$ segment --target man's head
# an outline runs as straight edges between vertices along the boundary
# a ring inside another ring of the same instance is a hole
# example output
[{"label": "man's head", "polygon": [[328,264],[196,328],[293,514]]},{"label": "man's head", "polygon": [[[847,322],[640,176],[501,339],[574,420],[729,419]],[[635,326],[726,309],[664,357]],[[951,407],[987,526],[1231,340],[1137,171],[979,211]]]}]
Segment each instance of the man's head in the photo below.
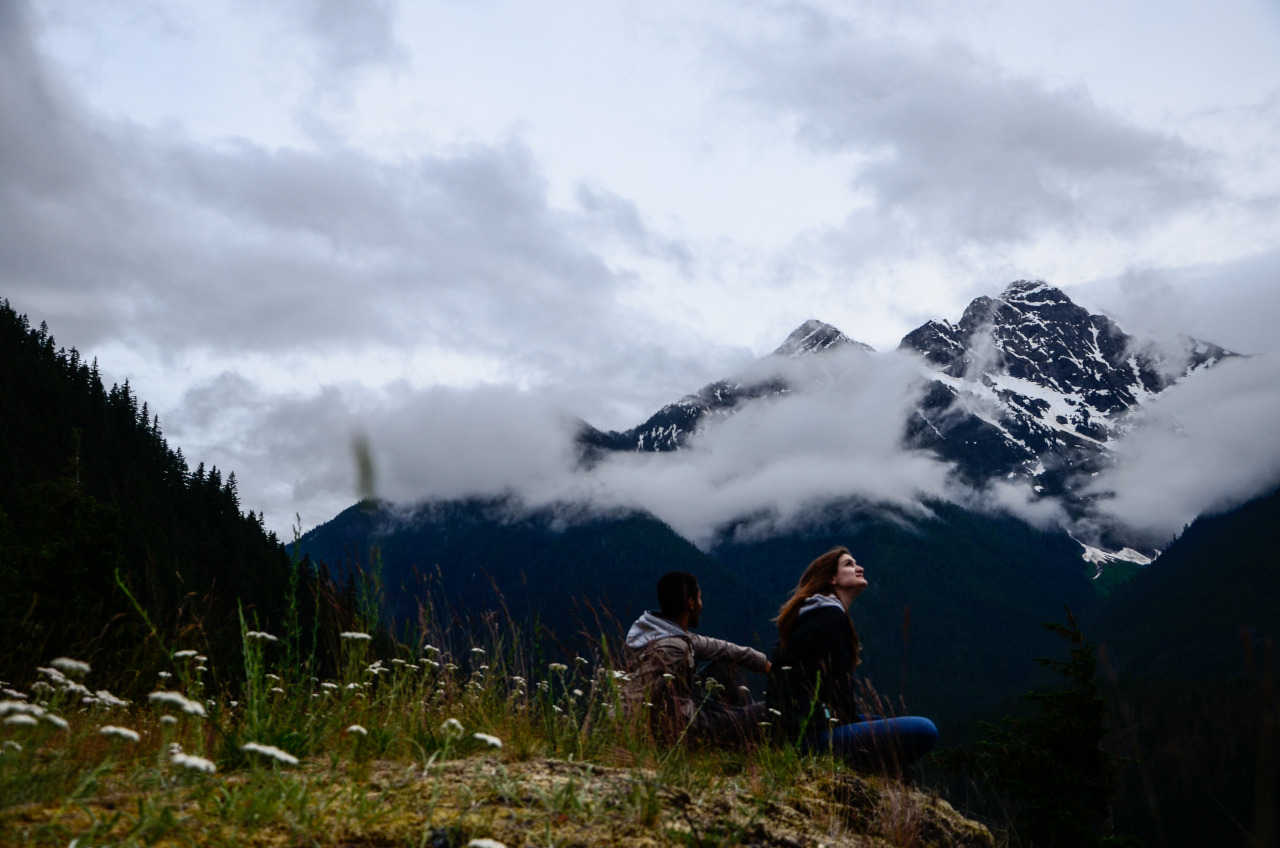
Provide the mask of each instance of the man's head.
[{"label": "man's head", "polygon": [[[697,627],[702,609],[702,603],[697,578],[691,573],[683,571],[669,571],[658,580],[657,591],[661,616],[673,621],[681,621],[688,630]],[[687,614],[687,620],[682,620]]]}]

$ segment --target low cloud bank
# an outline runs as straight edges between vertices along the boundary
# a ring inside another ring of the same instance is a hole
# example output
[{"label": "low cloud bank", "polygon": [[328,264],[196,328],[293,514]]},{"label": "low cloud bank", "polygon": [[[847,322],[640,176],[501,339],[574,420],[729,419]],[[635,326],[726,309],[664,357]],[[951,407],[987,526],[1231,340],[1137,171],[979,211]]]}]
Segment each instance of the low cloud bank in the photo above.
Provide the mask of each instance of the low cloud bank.
[{"label": "low cloud bank", "polygon": [[1090,493],[1103,496],[1102,509],[1108,516],[1149,535],[1160,544],[1169,541],[1199,515],[1227,510],[1280,485],[1280,358],[1273,354],[1226,361],[1213,369],[1191,375],[1149,404],[1134,429],[1115,445],[1115,467],[1099,474],[1087,488]]},{"label": "low cloud bank", "polygon": [[[511,496],[532,508],[561,505],[601,510],[632,509],[648,511],[697,544],[707,545],[729,522],[744,522],[738,532],[768,534],[804,526],[825,502],[852,499],[924,516],[928,499],[952,501],[970,509],[1013,514],[1041,528],[1072,526],[1060,503],[1035,497],[1023,483],[1000,481],[979,491],[957,487],[947,465],[930,454],[901,447],[902,428],[925,386],[917,360],[899,352],[873,355],[854,353],[753,366],[757,379],[763,367],[782,369],[792,384],[812,387],[751,404],[734,415],[714,419],[682,450],[663,454],[618,452],[592,465],[583,464],[573,438],[584,422],[544,395],[503,387],[422,390],[396,384],[377,391],[354,385],[329,388],[318,394],[283,398],[265,395],[245,380],[228,374],[188,394],[182,413],[169,419],[186,443],[235,430],[235,440],[218,437],[201,456],[237,473],[246,508],[265,508],[277,529],[302,510],[306,527],[328,519],[357,500],[353,443],[366,438],[374,462],[376,494],[399,503],[471,497]],[[1280,484],[1280,358],[1260,356],[1225,363],[1182,380],[1154,402],[1114,449],[1116,464],[1089,482],[1088,492],[1098,496],[1102,518],[1131,528],[1159,547],[1201,513],[1227,509]]]}]

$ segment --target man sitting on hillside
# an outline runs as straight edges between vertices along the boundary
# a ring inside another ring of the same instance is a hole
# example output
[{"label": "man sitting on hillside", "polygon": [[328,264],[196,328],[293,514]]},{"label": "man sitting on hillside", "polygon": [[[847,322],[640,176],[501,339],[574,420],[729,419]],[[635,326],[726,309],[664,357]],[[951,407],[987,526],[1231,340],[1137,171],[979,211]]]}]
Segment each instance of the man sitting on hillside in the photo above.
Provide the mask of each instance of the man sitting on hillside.
[{"label": "man sitting on hillside", "polygon": [[[747,702],[738,686],[738,667],[767,674],[771,665],[761,651],[689,632],[697,627],[703,606],[697,578],[689,572],[673,571],[662,575],[657,584],[660,612],[645,612],[631,627],[626,638],[628,681],[623,690],[624,703],[632,716],[647,713],[657,737],[670,742],[682,739],[738,743],[755,738],[766,711],[763,702]],[[698,661],[708,661],[714,668],[700,679],[695,668]]]}]

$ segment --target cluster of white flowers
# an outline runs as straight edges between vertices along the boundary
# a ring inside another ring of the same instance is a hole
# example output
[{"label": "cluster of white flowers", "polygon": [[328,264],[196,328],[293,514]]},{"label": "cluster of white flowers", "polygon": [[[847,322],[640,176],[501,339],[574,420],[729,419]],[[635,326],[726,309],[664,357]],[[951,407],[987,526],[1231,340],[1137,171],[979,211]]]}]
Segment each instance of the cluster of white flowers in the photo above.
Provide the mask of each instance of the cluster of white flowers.
[{"label": "cluster of white flowers", "polygon": [[440,730],[443,735],[449,738],[460,738],[464,732],[464,728],[460,721],[455,718],[450,718],[441,724]]},{"label": "cluster of white flowers", "polygon": [[366,633],[353,631],[344,631],[339,634],[341,639],[353,641],[368,641],[372,640],[372,636]]},{"label": "cluster of white flowers", "polygon": [[91,671],[91,667],[88,663],[66,657],[58,657],[51,661],[50,665],[65,674],[76,677],[82,677],[86,675]]},{"label": "cluster of white flowers", "polygon": [[554,662],[548,665],[550,671],[557,673],[562,673],[568,671],[568,666],[562,663]]},{"label": "cluster of white flowers", "polygon": [[99,732],[103,735],[111,737],[116,737],[131,742],[136,742],[140,741],[140,734],[133,730],[122,727],[110,725],[105,725],[100,728]]},{"label": "cluster of white flowers", "polygon": [[202,717],[207,715],[204,706],[197,701],[191,700],[179,692],[169,691],[157,691],[149,694],[148,698],[153,704],[170,705],[180,709],[185,714]]},{"label": "cluster of white flowers", "polygon": [[632,678],[624,671],[615,669],[610,672],[612,678],[616,680],[628,681]]},{"label": "cluster of white flowers", "polygon": [[242,750],[259,754],[288,765],[296,765],[300,762],[297,758],[274,746],[253,742],[249,742],[241,746]]},{"label": "cluster of white flowers", "polygon": [[103,689],[95,692],[93,696],[86,697],[82,699],[82,704],[107,708],[121,707],[128,706],[131,702],[125,699],[119,698],[111,693],[107,690]]},{"label": "cluster of white flowers", "polygon": [[353,724],[345,729],[345,733],[351,735],[368,736],[368,730],[359,724]]},{"label": "cluster of white flowers", "polygon": [[80,683],[70,679],[56,666],[60,665],[72,671],[68,673],[79,675],[89,668],[87,664],[61,656],[51,664],[56,667],[37,667],[36,672],[49,678],[53,685],[69,693],[82,696],[91,696],[93,693]]},{"label": "cluster of white flowers", "polygon": [[508,848],[505,844],[496,840],[485,838],[477,838],[469,841],[466,848]]},{"label": "cluster of white flowers", "polygon": [[0,704],[0,716],[4,725],[18,727],[26,726],[31,727],[36,726],[43,721],[63,730],[68,729],[69,725],[64,719],[48,711],[42,706],[18,700],[2,700]]},{"label": "cluster of white flowers", "polygon": [[261,631],[246,631],[244,635],[245,639],[250,641],[273,642],[279,642],[278,638],[268,633]]},{"label": "cluster of white flowers", "polygon": [[477,732],[472,734],[474,738],[492,747],[499,748],[503,748],[503,743],[498,737],[483,733]]},{"label": "cluster of white flowers", "polygon": [[170,759],[174,764],[187,769],[204,773],[211,774],[216,772],[216,765],[211,761],[202,757],[183,753],[181,746],[177,743],[171,743],[170,748]]},{"label": "cluster of white flowers", "polygon": [[198,652],[194,650],[180,650],[173,654],[173,659],[184,659],[197,657]]}]

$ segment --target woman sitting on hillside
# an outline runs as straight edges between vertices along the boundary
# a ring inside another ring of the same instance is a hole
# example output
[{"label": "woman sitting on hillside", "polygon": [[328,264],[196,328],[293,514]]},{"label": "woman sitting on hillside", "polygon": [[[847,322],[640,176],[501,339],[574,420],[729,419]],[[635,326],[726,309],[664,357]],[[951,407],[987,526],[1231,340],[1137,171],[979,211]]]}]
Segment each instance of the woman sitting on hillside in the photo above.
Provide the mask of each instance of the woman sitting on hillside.
[{"label": "woman sitting on hillside", "polygon": [[847,612],[852,601],[868,585],[861,567],[846,548],[838,547],[812,561],[777,616],[779,638],[772,655],[766,699],[781,738],[796,742],[805,751],[829,750],[858,766],[900,774],[935,745],[939,734],[930,719],[913,716],[890,718],[863,714],[856,697],[854,671],[859,661],[859,639]]}]

